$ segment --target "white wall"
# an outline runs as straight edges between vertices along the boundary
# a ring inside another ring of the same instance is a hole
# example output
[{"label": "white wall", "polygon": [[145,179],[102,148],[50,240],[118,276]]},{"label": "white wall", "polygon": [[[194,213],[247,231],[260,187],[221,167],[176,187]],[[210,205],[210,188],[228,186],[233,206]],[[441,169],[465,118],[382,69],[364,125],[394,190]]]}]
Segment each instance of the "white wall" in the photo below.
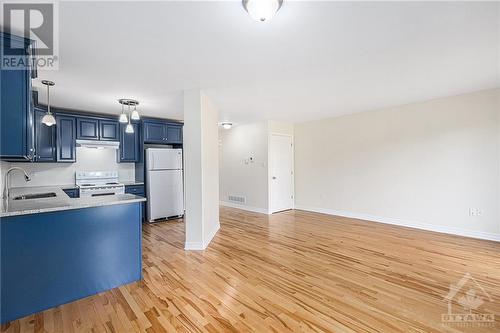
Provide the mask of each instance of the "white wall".
[{"label": "white wall", "polygon": [[222,204],[230,205],[229,196],[241,196],[246,198],[246,202],[240,204],[248,209],[260,212],[267,213],[268,209],[268,122],[261,122],[235,126],[229,130],[220,129],[220,133],[221,137],[219,150],[220,168],[220,199]]},{"label": "white wall", "polygon": [[[296,207],[304,209],[398,224],[410,225],[433,230],[500,240],[500,89],[450,97],[387,109],[303,123],[295,124],[295,177]],[[482,216],[469,216],[469,208],[481,208]]]},{"label": "white wall", "polygon": [[218,128],[218,114],[217,110],[207,97],[199,90],[184,91],[184,163],[185,179],[186,221],[185,250],[201,250],[207,247],[219,228],[219,201]]},{"label": "white wall", "polygon": [[2,162],[2,172],[4,168],[4,163],[11,166],[17,166],[25,169],[31,176],[31,182],[25,182],[23,177],[20,172],[11,173],[11,187],[28,186],[37,186],[60,185],[75,184],[75,171],[82,171],[118,170],[121,181],[135,180],[135,172],[134,163],[117,163],[116,150],[110,149],[95,149],[78,147],[76,152],[77,156],[77,162],[73,163],[40,163],[18,162],[12,163]]},{"label": "white wall", "polygon": [[[293,135],[293,124],[289,123],[273,121],[265,121],[254,123],[238,125],[228,130],[220,129],[219,161],[220,167],[220,194],[221,204],[257,212],[269,213],[269,137],[271,133],[286,134]],[[246,197],[245,203],[237,203],[229,201],[229,195]]]}]

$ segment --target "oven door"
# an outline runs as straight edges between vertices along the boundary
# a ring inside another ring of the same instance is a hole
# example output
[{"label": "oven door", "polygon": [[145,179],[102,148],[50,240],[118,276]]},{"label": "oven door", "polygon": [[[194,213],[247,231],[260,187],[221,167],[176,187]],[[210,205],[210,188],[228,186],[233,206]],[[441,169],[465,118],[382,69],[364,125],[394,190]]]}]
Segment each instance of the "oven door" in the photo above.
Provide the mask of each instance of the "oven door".
[{"label": "oven door", "polygon": [[107,196],[119,194],[123,194],[124,192],[124,187],[122,186],[116,186],[118,187],[104,188],[89,188],[81,189],[80,192],[80,197],[92,197]]}]

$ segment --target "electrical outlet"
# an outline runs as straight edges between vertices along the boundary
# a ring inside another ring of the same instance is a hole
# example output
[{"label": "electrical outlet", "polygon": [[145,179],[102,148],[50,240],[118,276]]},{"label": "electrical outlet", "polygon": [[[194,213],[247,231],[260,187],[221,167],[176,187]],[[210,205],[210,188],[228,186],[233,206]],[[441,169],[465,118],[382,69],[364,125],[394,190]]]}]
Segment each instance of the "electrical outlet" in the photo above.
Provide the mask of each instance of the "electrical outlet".
[{"label": "electrical outlet", "polygon": [[474,217],[479,217],[483,215],[483,212],[481,208],[469,208],[469,216]]}]

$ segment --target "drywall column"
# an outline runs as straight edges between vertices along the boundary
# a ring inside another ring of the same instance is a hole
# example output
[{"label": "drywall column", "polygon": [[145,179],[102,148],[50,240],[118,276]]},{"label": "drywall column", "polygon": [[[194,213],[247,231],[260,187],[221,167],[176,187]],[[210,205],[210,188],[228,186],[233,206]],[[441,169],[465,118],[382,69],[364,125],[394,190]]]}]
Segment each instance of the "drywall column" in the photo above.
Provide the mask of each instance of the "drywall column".
[{"label": "drywall column", "polygon": [[185,195],[186,207],[185,250],[202,250],[206,248],[218,230],[219,226],[219,177],[218,154],[218,114],[217,110],[208,98],[199,90],[189,90],[184,92],[184,133],[183,137],[184,149]]}]

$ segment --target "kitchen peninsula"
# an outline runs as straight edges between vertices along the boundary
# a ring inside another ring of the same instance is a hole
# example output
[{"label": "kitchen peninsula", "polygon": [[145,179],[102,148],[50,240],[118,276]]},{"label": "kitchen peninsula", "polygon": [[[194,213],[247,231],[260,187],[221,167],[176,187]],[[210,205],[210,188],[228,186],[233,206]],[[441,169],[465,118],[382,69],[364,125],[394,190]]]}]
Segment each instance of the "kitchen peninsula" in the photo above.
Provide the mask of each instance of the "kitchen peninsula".
[{"label": "kitchen peninsula", "polygon": [[71,198],[63,191],[64,186],[13,188],[9,200],[3,200],[0,213],[1,251],[1,319],[3,323],[62,304],[141,279],[141,211],[144,198],[130,194],[121,194],[99,197]]}]

